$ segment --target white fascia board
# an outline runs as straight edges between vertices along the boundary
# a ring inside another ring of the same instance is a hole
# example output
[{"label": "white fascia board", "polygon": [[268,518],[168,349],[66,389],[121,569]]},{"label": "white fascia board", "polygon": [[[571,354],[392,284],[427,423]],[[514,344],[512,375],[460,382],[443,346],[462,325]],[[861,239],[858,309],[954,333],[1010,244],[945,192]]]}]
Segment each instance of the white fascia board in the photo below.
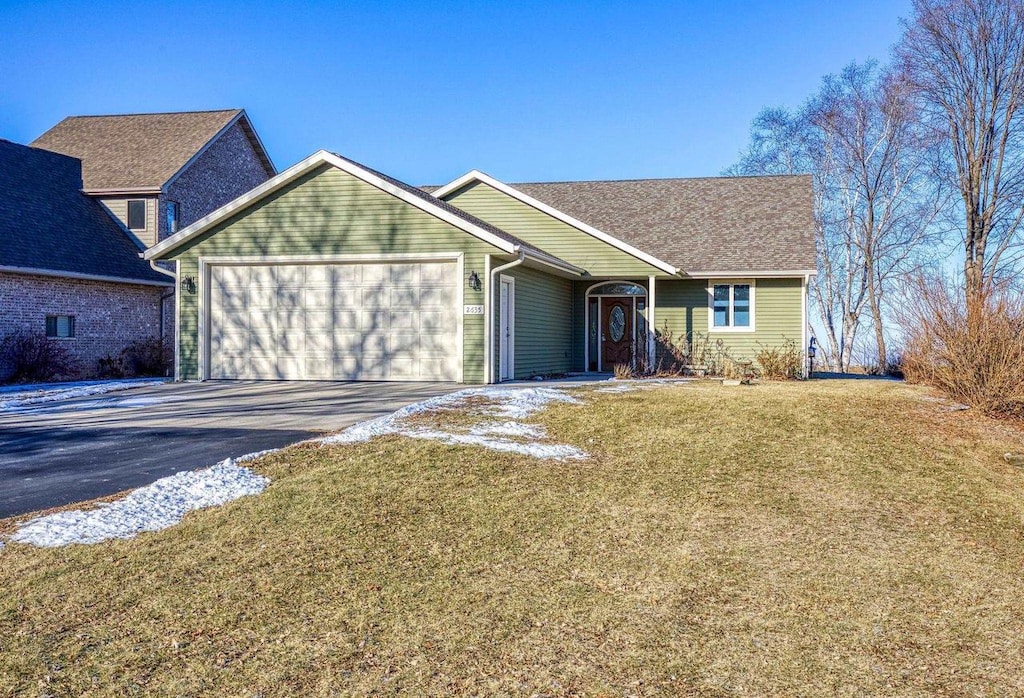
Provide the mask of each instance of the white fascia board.
[{"label": "white fascia board", "polygon": [[531,260],[539,264],[559,270],[575,276],[583,276],[587,272],[583,269],[550,255],[541,253],[537,251],[527,249],[517,246],[516,252],[523,252],[527,259]]},{"label": "white fascia board", "polygon": [[380,189],[456,227],[509,254],[515,253],[515,245],[425,199],[404,190],[359,166],[324,150],[320,150],[255,188],[188,226],[174,235],[146,250],[144,254],[145,259],[154,259],[198,236],[213,226],[286,185],[307,172],[324,164],[328,164]]},{"label": "white fascia board", "polygon": [[546,204],[478,170],[474,170],[433,192],[434,197],[441,198],[473,182],[481,182],[511,197],[598,239],[640,260],[672,275],[678,274],[680,270],[674,266],[636,248],[631,245]]},{"label": "white fascia board", "polygon": [[135,188],[107,189],[83,189],[82,193],[92,197],[123,196],[158,196],[161,192],[160,188],[146,187],[139,187]]},{"label": "white fascia board", "polygon": [[683,272],[682,276],[685,278],[702,279],[740,279],[763,278],[789,278],[813,276],[816,275],[816,270],[803,270],[757,271],[722,271],[700,272]]}]

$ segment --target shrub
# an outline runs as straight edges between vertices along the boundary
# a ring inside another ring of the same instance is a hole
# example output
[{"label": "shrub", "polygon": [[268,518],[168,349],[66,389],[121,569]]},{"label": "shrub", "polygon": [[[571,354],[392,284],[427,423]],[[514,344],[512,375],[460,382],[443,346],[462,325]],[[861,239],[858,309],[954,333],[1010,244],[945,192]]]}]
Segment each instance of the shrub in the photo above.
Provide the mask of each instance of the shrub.
[{"label": "shrub", "polygon": [[755,357],[760,370],[760,377],[773,380],[786,380],[798,378],[802,375],[803,354],[793,340],[785,340],[781,346],[767,347],[758,343],[760,348]]},{"label": "shrub", "polygon": [[106,355],[98,360],[97,367],[97,376],[100,378],[123,378],[129,375],[122,355],[116,356]]},{"label": "shrub", "polygon": [[121,354],[128,375],[135,376],[164,376],[168,374],[173,358],[173,352],[170,346],[158,338],[135,340],[124,349]]},{"label": "shrub", "polygon": [[106,356],[98,360],[97,372],[100,377],[113,378],[154,376],[165,376],[169,371],[173,357],[173,353],[168,345],[158,339],[134,340],[122,350],[118,356]]},{"label": "shrub", "polygon": [[919,279],[914,284],[911,302],[905,305],[906,344],[902,356],[902,369],[907,381],[931,385],[941,390],[953,399],[988,413],[1024,417],[1024,304],[1020,297],[996,290],[978,301],[967,301],[961,291],[940,280]]},{"label": "shrub", "polygon": [[22,331],[7,335],[0,343],[0,364],[6,368],[6,380],[13,382],[41,382],[74,377],[78,371],[78,365],[65,343],[59,340],[49,339],[42,333]]}]

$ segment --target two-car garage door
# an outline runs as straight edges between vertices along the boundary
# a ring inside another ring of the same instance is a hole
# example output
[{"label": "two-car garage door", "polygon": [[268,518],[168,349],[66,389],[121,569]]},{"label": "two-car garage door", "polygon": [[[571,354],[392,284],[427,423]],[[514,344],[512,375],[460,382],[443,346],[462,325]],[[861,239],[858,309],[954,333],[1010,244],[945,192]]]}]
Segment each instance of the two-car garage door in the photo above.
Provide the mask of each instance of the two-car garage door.
[{"label": "two-car garage door", "polygon": [[460,380],[457,301],[459,277],[455,261],[434,262],[260,265],[218,265],[210,267],[208,373],[209,378],[328,380],[412,380],[451,381]]}]

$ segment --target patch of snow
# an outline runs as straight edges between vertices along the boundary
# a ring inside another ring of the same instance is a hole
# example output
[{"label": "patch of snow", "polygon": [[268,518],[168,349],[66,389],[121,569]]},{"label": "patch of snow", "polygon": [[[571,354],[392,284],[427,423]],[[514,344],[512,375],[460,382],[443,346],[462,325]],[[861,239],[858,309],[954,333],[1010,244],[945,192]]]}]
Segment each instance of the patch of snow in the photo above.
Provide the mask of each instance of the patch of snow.
[{"label": "patch of snow", "polygon": [[11,410],[39,404],[90,396],[139,387],[145,387],[159,385],[165,383],[167,379],[153,379],[149,380],[109,381],[94,383],[52,384],[36,389],[32,389],[22,386],[15,390],[4,390],[4,399],[0,401],[0,410]]},{"label": "patch of snow", "polygon": [[562,444],[547,444],[535,442],[523,442],[506,439],[497,439],[479,435],[454,433],[434,430],[422,430],[415,429],[399,432],[411,438],[433,440],[453,445],[472,445],[481,446],[492,450],[536,457],[542,459],[583,459],[587,457],[586,453],[574,446]]},{"label": "patch of snow", "polygon": [[20,526],[9,539],[42,547],[53,547],[77,543],[89,544],[111,539],[127,539],[146,531],[158,531],[176,524],[190,511],[224,504],[244,496],[258,494],[267,486],[269,480],[247,468],[236,465],[236,461],[256,457],[251,454],[240,459],[227,459],[207,469],[180,472],[133,491],[123,499],[101,504],[96,509],[65,511],[35,518]]},{"label": "patch of snow", "polygon": [[[579,399],[560,390],[549,388],[515,388],[488,387],[466,389],[406,406],[389,415],[357,424],[335,435],[319,438],[317,442],[326,445],[333,445],[363,442],[379,436],[398,434],[414,438],[435,440],[450,444],[477,445],[499,451],[517,453],[548,459],[574,459],[587,457],[586,453],[570,445],[538,443],[547,435],[541,426],[523,424],[515,420],[524,419],[542,410],[552,402],[581,403]],[[413,427],[405,423],[408,418],[425,412],[466,407],[469,399],[480,399],[485,402],[474,410],[480,414],[505,420],[489,421],[471,426],[468,434]],[[510,438],[490,438],[493,436],[518,437],[528,441],[517,441]]]},{"label": "patch of snow", "polygon": [[513,420],[524,419],[544,409],[552,402],[562,402],[574,404],[581,403],[579,399],[562,391],[551,388],[534,388],[516,389],[486,388],[482,390],[484,396],[491,399],[494,404],[490,405],[483,410],[485,414]]},{"label": "patch of snow", "polygon": [[474,388],[439,396],[405,406],[390,414],[356,424],[337,434],[317,439],[319,443],[330,445],[363,442],[378,436],[396,433],[400,430],[399,424],[404,420],[420,413],[459,406],[468,398],[479,394],[484,389]]},{"label": "patch of snow", "polygon": [[510,437],[539,438],[543,438],[547,435],[545,429],[539,425],[524,424],[519,422],[509,421],[503,422],[484,422],[470,428],[470,434],[477,436],[485,436],[494,435]]}]

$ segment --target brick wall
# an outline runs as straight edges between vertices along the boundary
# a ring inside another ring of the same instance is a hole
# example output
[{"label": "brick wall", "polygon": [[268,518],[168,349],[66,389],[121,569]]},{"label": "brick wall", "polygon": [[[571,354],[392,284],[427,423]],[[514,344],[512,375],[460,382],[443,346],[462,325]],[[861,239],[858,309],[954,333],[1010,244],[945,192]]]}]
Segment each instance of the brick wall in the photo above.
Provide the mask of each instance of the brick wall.
[{"label": "brick wall", "polygon": [[179,206],[179,230],[266,181],[270,176],[264,168],[240,124],[236,123],[210,146],[202,155],[169,186],[167,192],[161,199],[158,223],[160,241],[169,235],[166,218],[166,200],[175,201]]},{"label": "brick wall", "polygon": [[[161,297],[169,288],[18,274],[0,273],[0,339],[13,331],[24,330],[45,333],[45,315],[75,315],[75,338],[54,340],[64,342],[81,364],[83,378],[95,374],[97,361],[107,355],[115,356],[132,340],[158,337],[160,329],[159,310]],[[173,318],[173,299],[168,299],[167,309]],[[8,370],[0,365],[0,379]],[[173,333],[173,327],[164,330]]]}]

